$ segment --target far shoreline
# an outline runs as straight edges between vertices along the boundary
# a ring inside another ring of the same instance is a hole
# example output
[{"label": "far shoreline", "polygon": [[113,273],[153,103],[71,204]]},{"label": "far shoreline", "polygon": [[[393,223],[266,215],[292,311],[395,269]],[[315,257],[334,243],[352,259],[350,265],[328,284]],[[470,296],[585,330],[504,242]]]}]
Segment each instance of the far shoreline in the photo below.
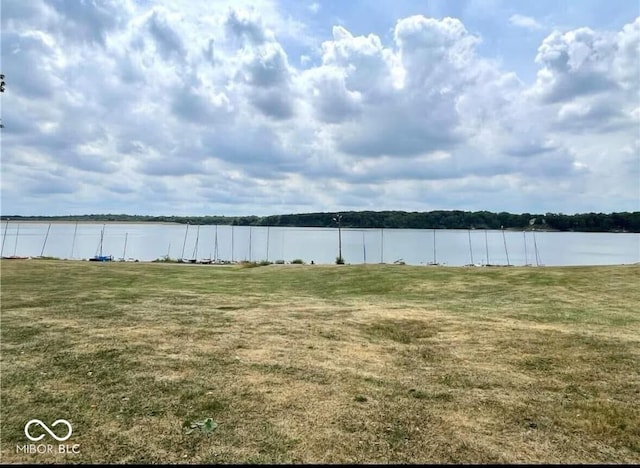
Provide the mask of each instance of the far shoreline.
[{"label": "far shoreline", "polygon": [[166,221],[114,221],[112,220],[108,221],[86,220],[66,220],[30,219],[25,220],[23,219],[10,219],[1,219],[2,222],[30,223],[45,224],[76,224],[74,223],[83,224],[155,224],[178,225],[186,224],[187,223],[182,223]]},{"label": "far shoreline", "polygon": [[[337,226],[324,226],[270,225],[238,224],[216,224],[184,223],[172,221],[127,221],[111,220],[107,221],[91,220],[74,220],[24,219],[0,219],[0,222],[26,224],[92,224],[97,225],[101,224],[118,225],[173,225],[184,226],[188,225],[195,226],[232,226],[236,227],[275,228],[279,228],[283,229],[290,228],[331,229],[337,229]],[[398,227],[342,227],[343,230],[420,230],[427,231],[434,230],[465,231],[469,230],[476,231],[486,231],[527,232],[587,233],[585,234],[639,234],[632,231],[617,230],[603,231],[563,230],[548,228],[541,228],[541,226],[535,226],[535,228],[521,228],[513,227],[501,229],[495,228],[420,228]]]}]

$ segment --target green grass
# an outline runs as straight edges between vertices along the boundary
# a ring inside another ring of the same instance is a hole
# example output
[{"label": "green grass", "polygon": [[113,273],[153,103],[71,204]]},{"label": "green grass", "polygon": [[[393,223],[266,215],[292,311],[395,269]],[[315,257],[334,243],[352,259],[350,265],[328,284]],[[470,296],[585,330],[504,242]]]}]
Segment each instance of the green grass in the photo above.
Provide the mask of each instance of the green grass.
[{"label": "green grass", "polygon": [[[640,463],[640,311],[640,266],[602,267],[477,269],[396,265],[245,265],[223,266],[157,263],[34,261],[1,261],[0,374],[1,380],[0,461],[7,463]],[[63,417],[73,424],[73,435],[67,444],[80,444],[80,455],[16,454],[16,445],[25,445],[24,424],[35,417],[49,424]],[[210,419],[216,430],[189,430]]]}]

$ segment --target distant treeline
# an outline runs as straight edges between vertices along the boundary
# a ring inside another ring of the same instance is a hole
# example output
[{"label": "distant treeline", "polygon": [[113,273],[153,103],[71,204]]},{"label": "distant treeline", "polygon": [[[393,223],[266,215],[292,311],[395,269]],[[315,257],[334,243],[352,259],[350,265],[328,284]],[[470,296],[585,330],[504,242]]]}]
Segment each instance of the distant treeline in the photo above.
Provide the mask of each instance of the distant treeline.
[{"label": "distant treeline", "polygon": [[[504,212],[496,213],[485,211],[442,211],[420,212],[390,211],[350,211],[341,213],[341,226],[347,228],[395,228],[428,229],[526,229],[595,232],[640,232],[640,212],[598,213],[589,213],[568,215],[552,213],[540,214],[513,214]],[[101,214],[58,216],[1,216],[1,220],[24,221],[84,221],[107,222],[111,221],[126,222],[166,222],[186,224],[215,225],[314,227],[336,227],[336,213],[323,213],[292,214],[265,216],[158,216],[115,214]]]}]

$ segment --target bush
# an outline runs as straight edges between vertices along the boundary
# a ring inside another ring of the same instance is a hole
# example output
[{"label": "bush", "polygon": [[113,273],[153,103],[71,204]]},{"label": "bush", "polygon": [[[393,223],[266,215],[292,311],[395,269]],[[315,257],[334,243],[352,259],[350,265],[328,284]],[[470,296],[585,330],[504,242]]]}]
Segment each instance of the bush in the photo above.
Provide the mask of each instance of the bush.
[{"label": "bush", "polygon": [[283,260],[276,260],[275,263],[278,264],[285,264],[285,261]]},{"label": "bush", "polygon": [[152,261],[152,262],[171,263],[182,263],[182,259],[174,259],[167,256],[163,256],[163,257],[153,260]]},{"label": "bush", "polygon": [[345,263],[344,260],[344,258],[339,256],[340,257],[336,257],[336,264],[340,264],[341,265]]},{"label": "bush", "polygon": [[273,263],[267,260],[263,260],[259,262],[260,267],[261,266],[265,266],[270,265]]},{"label": "bush", "polygon": [[292,260],[291,263],[294,264],[304,264],[305,262],[301,259],[297,258],[297,259]]}]

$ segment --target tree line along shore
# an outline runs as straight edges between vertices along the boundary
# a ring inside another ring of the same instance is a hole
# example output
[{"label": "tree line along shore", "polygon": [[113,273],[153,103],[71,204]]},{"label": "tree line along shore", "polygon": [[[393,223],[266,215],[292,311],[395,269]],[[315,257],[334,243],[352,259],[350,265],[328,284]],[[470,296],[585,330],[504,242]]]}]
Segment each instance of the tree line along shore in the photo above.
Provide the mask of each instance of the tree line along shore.
[{"label": "tree line along shore", "polygon": [[[398,211],[349,211],[341,212],[340,223],[342,228],[388,228],[411,229],[509,229],[519,230],[528,229],[556,231],[603,232],[640,232],[640,212],[589,213],[573,214],[552,213],[538,214],[527,213],[515,214],[505,212],[473,211],[453,211],[414,212]],[[102,214],[46,216],[1,215],[0,220],[12,222],[22,221],[113,222],[139,222],[172,223],[200,225],[272,226],[291,227],[336,227],[336,212],[311,213],[258,216],[163,216],[112,214]]]}]

